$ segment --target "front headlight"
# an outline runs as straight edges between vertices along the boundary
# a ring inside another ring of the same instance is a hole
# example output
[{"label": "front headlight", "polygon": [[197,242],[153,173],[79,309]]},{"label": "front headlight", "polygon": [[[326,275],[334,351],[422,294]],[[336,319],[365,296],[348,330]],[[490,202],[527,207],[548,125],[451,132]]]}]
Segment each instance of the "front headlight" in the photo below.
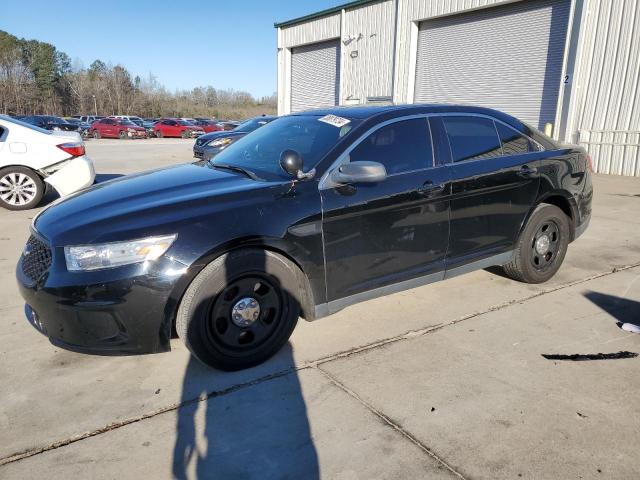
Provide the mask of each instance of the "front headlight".
[{"label": "front headlight", "polygon": [[110,268],[125,265],[155,260],[165,253],[176,239],[177,234],[165,236],[156,237],[120,242],[90,245],[68,246],[64,247],[66,264],[69,271],[87,271]]},{"label": "front headlight", "polygon": [[209,144],[212,147],[219,147],[227,145],[231,143],[233,141],[229,138],[219,138],[221,139],[216,139]]}]

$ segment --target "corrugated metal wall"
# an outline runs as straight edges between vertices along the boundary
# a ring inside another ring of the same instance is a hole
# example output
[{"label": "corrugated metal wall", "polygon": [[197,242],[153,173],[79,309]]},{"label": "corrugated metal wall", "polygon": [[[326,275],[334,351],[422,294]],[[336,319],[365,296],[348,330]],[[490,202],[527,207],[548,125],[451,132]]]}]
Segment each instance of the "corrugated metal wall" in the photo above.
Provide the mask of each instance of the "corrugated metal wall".
[{"label": "corrugated metal wall", "polygon": [[289,48],[302,45],[340,37],[341,23],[341,13],[336,13],[331,15],[311,20],[307,22],[286,27],[281,29],[280,43],[277,48]]},{"label": "corrugated metal wall", "polygon": [[387,97],[391,100],[393,89],[393,64],[395,28],[395,1],[387,0],[345,11],[343,39],[347,41],[343,46],[342,99],[348,101],[366,103],[369,97]]},{"label": "corrugated metal wall", "polygon": [[640,83],[640,0],[585,0],[574,78],[574,84],[567,127],[567,140],[577,141],[586,146],[592,156],[596,172],[640,176]]}]

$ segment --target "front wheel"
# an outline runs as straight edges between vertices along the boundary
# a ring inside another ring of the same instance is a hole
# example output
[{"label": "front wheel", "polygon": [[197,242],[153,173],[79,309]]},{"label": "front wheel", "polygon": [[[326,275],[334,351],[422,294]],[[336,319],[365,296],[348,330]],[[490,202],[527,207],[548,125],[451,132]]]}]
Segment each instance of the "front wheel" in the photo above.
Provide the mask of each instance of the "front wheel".
[{"label": "front wheel", "polygon": [[570,230],[569,218],[561,209],[553,205],[541,204],[536,207],[519,239],[511,262],[503,266],[504,271],[509,277],[522,282],[535,284],[545,282],[552,278],[561,266],[565,256],[569,242]]},{"label": "front wheel", "polygon": [[256,365],[273,356],[287,341],[295,328],[301,307],[296,299],[301,283],[299,270],[284,257],[269,251],[253,249],[231,252],[216,259],[197,275],[185,293],[178,310],[176,321],[176,331],[194,356],[207,365],[224,370],[238,370]]},{"label": "front wheel", "polygon": [[34,172],[28,168],[20,167],[9,167],[0,170],[0,205],[9,210],[24,210],[36,207],[44,195],[45,187],[41,178]]},{"label": "front wheel", "polygon": [[99,131],[94,129],[93,134],[94,139],[100,139],[101,137],[101,135]]}]

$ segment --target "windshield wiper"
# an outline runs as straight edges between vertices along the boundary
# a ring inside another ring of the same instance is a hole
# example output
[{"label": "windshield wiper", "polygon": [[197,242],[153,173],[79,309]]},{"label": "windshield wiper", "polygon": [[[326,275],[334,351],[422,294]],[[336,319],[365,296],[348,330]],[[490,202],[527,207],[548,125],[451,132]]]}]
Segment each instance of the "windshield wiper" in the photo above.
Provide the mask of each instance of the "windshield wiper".
[{"label": "windshield wiper", "polygon": [[257,181],[261,180],[255,173],[242,167],[237,166],[228,164],[215,163],[210,160],[210,165],[215,168],[225,169],[241,173],[252,179]]}]

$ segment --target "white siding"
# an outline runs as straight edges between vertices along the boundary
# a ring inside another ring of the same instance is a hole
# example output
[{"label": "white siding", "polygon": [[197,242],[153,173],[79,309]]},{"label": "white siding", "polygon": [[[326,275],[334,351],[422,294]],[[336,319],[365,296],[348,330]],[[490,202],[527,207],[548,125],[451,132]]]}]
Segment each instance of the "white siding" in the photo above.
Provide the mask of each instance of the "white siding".
[{"label": "white siding", "polygon": [[311,20],[307,22],[297,24],[280,28],[279,48],[289,48],[311,43],[315,43],[334,38],[340,38],[340,25],[341,15],[339,12],[327,16]]},{"label": "white siding", "polygon": [[593,159],[596,172],[640,176],[640,113],[640,0],[585,0],[570,109],[566,139],[580,142],[587,147]]},{"label": "white siding", "polygon": [[[343,56],[343,68],[342,101],[366,103],[368,97],[392,97],[393,89],[393,61],[395,41],[395,1],[387,0],[345,11],[343,39],[346,43],[342,46]],[[358,57],[352,58],[352,54]]]}]

